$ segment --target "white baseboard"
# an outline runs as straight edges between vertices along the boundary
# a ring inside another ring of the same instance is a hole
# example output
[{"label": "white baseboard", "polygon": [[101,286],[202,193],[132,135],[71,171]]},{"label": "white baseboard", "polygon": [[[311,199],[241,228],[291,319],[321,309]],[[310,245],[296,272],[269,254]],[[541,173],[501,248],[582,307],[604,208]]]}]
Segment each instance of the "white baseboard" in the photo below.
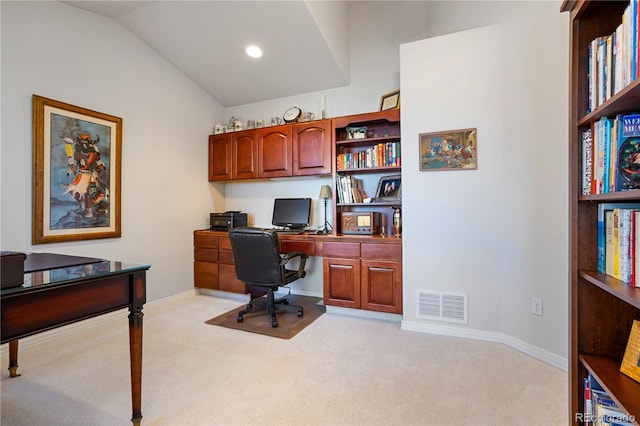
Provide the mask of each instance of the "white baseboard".
[{"label": "white baseboard", "polygon": [[355,317],[361,318],[381,320],[400,323],[402,319],[402,315],[398,314],[394,314],[358,309],[347,308],[335,306],[327,305],[326,308],[326,313],[332,314],[336,314]]},{"label": "white baseboard", "polygon": [[401,323],[401,330],[412,331],[463,338],[500,343],[512,348],[564,371],[568,371],[568,360],[551,352],[545,350],[520,340],[504,333],[457,327],[403,320]]}]

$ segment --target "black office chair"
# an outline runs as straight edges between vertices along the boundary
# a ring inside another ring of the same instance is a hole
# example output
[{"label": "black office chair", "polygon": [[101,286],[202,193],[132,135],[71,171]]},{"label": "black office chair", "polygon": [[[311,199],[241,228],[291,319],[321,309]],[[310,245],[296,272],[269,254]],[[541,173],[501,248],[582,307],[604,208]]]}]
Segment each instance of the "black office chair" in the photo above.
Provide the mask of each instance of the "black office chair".
[{"label": "black office chair", "polygon": [[[283,254],[278,253],[279,243],[277,234],[273,231],[249,227],[238,227],[230,230],[229,235],[233,251],[237,278],[249,286],[257,286],[266,290],[266,306],[252,298],[246,309],[240,312],[237,317],[237,322],[242,322],[245,314],[254,313],[262,310],[271,315],[272,327],[278,327],[277,313],[288,309],[297,309],[298,318],[303,316],[303,307],[289,304],[288,297],[276,299],[274,295],[278,288],[286,285],[298,279],[305,277],[306,273],[304,269],[308,256],[304,253],[299,251]],[[285,265],[292,259],[299,259],[299,265],[297,270],[286,269]]]}]

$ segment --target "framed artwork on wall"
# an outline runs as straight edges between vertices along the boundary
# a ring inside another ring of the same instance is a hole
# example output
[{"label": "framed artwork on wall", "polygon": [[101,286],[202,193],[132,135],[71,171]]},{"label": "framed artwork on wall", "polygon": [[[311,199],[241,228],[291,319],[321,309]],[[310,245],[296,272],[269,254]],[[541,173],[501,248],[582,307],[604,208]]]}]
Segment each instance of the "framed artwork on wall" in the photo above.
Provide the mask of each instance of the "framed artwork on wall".
[{"label": "framed artwork on wall", "polygon": [[475,128],[419,134],[419,167],[420,171],[455,170],[473,170],[477,169],[477,129]]},{"label": "framed artwork on wall", "polygon": [[33,112],[32,241],[36,244],[121,237],[121,154],[122,122],[121,118],[38,96],[33,94],[32,104]]}]

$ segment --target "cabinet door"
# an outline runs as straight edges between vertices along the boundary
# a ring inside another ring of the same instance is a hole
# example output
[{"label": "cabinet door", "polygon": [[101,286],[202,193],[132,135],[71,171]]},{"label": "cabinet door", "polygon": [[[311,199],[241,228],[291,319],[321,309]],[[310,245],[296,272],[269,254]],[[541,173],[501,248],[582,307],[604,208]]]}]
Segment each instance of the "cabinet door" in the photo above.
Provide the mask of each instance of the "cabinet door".
[{"label": "cabinet door", "polygon": [[331,151],[331,120],[320,120],[307,123],[300,123],[292,125],[293,139],[293,176],[313,175],[330,174],[332,170]]},{"label": "cabinet door", "polygon": [[216,290],[218,289],[218,264],[208,262],[194,261],[194,286],[200,288],[204,288]]},{"label": "cabinet door", "polygon": [[258,130],[251,130],[234,133],[232,148],[233,154],[232,179],[244,179],[257,178],[258,174]]},{"label": "cabinet door", "polygon": [[369,260],[362,259],[361,264],[361,308],[364,309],[392,313],[402,313],[402,270],[400,262],[389,261]]},{"label": "cabinet door", "polygon": [[219,285],[219,290],[243,294],[246,293],[246,288],[245,284],[241,281],[237,279],[235,268],[235,264],[229,264],[219,263],[218,265]]},{"label": "cabinet door", "polygon": [[292,130],[292,126],[288,124],[286,125],[275,126],[259,129],[259,140],[258,151],[259,155],[258,166],[259,170],[258,177],[279,177],[292,176],[292,143],[291,138]]},{"label": "cabinet door", "polygon": [[360,263],[359,259],[329,258],[325,257],[323,261],[323,279],[324,283],[323,288],[324,304],[352,308],[360,308],[360,299],[361,295],[360,284]]},{"label": "cabinet door", "polygon": [[232,171],[232,141],[231,134],[209,135],[209,181],[223,181],[231,179]]}]

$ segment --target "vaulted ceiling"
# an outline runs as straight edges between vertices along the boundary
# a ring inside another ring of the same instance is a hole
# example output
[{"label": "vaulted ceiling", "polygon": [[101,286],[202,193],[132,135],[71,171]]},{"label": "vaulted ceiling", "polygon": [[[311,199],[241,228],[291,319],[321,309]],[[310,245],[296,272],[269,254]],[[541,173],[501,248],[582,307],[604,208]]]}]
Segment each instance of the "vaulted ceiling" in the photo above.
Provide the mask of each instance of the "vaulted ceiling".
[{"label": "vaulted ceiling", "polygon": [[[299,1],[63,1],[67,4],[93,12],[115,20],[180,70],[199,86],[226,107],[234,106],[349,85],[349,40],[348,21],[349,5],[362,2],[334,1]],[[245,46],[257,43],[265,53],[261,59],[252,59],[245,54]]]}]

